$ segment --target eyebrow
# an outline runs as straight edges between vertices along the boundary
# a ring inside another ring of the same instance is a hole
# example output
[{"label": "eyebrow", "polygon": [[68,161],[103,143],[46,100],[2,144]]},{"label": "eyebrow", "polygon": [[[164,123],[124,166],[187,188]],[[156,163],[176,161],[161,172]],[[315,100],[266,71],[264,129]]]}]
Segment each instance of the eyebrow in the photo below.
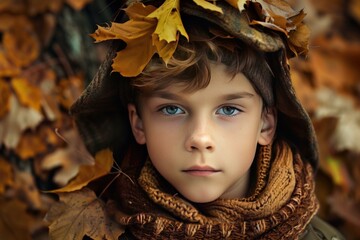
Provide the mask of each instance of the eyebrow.
[{"label": "eyebrow", "polygon": [[239,92],[237,93],[233,93],[224,95],[223,98],[225,100],[231,100],[245,98],[250,98],[254,97],[254,94],[247,92]]},{"label": "eyebrow", "polygon": [[[227,101],[237,99],[246,98],[250,98],[254,97],[254,94],[247,92],[236,92],[238,93],[233,93],[227,94],[221,97],[223,99]],[[166,99],[171,100],[181,100],[181,97],[176,94],[164,91],[156,91],[151,94],[152,97],[157,97]]]},{"label": "eyebrow", "polygon": [[150,94],[151,97],[155,97],[162,98],[170,100],[180,100],[181,98],[181,97],[175,94],[169,92],[163,91],[156,91]]}]

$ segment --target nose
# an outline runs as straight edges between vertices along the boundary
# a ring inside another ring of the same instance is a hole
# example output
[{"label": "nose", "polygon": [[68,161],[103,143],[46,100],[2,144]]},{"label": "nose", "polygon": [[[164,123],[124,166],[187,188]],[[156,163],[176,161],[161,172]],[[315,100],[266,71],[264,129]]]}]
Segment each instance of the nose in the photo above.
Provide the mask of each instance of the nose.
[{"label": "nose", "polygon": [[188,151],[192,152],[193,151],[207,151],[211,152],[215,150],[215,146],[213,138],[211,134],[213,130],[208,120],[199,120],[190,125],[194,127],[190,127],[189,134],[186,140],[185,146],[187,150]]}]

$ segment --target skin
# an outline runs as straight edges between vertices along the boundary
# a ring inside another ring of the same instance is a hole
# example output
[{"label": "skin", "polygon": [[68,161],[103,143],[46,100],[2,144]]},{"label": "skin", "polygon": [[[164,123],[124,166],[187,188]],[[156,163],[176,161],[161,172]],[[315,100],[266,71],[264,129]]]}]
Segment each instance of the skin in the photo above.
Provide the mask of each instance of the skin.
[{"label": "skin", "polygon": [[240,198],[245,196],[248,191],[250,168],[254,158],[258,144],[265,145],[271,143],[275,130],[276,121],[273,110],[263,112],[263,105],[261,97],[257,94],[247,78],[241,73],[237,74],[234,78],[226,72],[226,66],[222,64],[211,64],[211,82],[206,88],[191,92],[185,92],[183,87],[179,83],[140,99],[141,107],[141,114],[138,114],[133,104],[128,104],[129,117],[135,139],[140,144],[146,144],[151,161],[159,173],[183,196],[190,201],[200,203],[210,202],[220,198]]}]

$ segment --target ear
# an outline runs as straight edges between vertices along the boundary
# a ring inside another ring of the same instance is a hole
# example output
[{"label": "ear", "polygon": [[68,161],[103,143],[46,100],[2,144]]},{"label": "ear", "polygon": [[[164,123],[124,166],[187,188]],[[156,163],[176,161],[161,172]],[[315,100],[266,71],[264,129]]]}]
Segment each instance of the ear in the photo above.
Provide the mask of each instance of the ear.
[{"label": "ear", "polygon": [[128,104],[128,109],[129,119],[133,134],[137,143],[141,144],[145,144],[146,142],[145,133],[143,128],[143,124],[142,120],[137,112],[137,110],[134,104]]},{"label": "ear", "polygon": [[276,110],[273,108],[269,109],[267,109],[263,111],[262,116],[262,125],[260,135],[258,141],[259,144],[262,145],[267,145],[271,143],[274,137],[276,130],[276,125],[277,121]]}]

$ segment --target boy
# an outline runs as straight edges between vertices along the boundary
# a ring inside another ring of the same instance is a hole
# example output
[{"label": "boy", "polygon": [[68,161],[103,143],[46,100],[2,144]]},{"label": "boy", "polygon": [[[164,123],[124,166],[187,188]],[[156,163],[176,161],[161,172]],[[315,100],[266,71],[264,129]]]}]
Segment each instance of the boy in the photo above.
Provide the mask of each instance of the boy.
[{"label": "boy", "polygon": [[[144,1],[145,5],[134,3],[127,8],[128,21],[109,29],[100,28],[94,36],[98,40],[123,39],[126,43],[114,59],[113,69],[122,75],[113,74],[109,77],[109,63],[105,62],[101,68],[99,74],[72,108],[72,113],[90,151],[94,153],[105,147],[112,148],[124,174],[115,181],[107,198],[116,201],[115,220],[127,229],[120,239],[337,239],[342,238],[338,233],[315,216],[318,206],[314,191],[313,173],[317,166],[317,150],[314,132],[309,118],[295,96],[291,85],[286,58],[293,46],[274,32],[263,28],[259,31],[249,25],[245,16],[251,16],[252,1],[247,2],[247,8],[242,11],[230,5],[233,1],[217,1],[215,5],[203,1],[199,6],[192,1],[183,1],[177,6],[174,1]],[[164,18],[162,14],[173,3],[168,14],[181,13],[181,21],[173,37],[174,41],[166,42],[161,37],[157,27],[166,20],[176,18]],[[107,59],[113,59],[114,52]]]}]

